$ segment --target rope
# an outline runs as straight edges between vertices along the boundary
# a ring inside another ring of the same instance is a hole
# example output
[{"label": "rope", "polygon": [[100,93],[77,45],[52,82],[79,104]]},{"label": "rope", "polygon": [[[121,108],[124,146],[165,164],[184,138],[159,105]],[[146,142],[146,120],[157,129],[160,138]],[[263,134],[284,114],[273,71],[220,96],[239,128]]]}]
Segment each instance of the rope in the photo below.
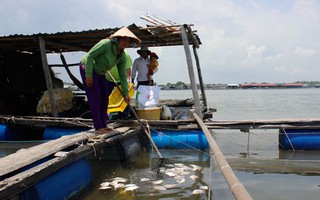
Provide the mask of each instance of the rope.
[{"label": "rope", "polygon": [[6,123],[10,124],[8,123],[12,122],[12,124],[16,124],[14,116],[10,116],[12,117],[7,117],[6,119]]},{"label": "rope", "polygon": [[[97,154],[96,150],[95,145],[97,142],[97,140],[87,135],[86,132],[81,132],[88,140],[86,144],[89,146],[91,146],[93,148],[94,156],[97,156]],[[101,141],[101,138],[98,140]]]},{"label": "rope", "polygon": [[293,144],[292,144],[290,139],[287,133],[286,132],[284,127],[283,126],[282,124],[282,129],[286,136],[293,151],[295,151]]},{"label": "rope", "polygon": [[83,122],[82,122],[78,119],[73,119],[71,120],[77,124],[84,125],[84,126],[92,128],[94,126],[91,126]]},{"label": "rope", "polygon": [[181,141],[170,136],[163,133],[163,132],[155,130],[156,129],[152,129],[153,131],[158,133],[159,136],[163,135],[172,139],[173,140],[182,144],[189,147],[190,148],[198,152],[203,153],[209,156],[213,156],[213,154],[205,152],[206,151],[202,151],[197,148],[190,145]]}]

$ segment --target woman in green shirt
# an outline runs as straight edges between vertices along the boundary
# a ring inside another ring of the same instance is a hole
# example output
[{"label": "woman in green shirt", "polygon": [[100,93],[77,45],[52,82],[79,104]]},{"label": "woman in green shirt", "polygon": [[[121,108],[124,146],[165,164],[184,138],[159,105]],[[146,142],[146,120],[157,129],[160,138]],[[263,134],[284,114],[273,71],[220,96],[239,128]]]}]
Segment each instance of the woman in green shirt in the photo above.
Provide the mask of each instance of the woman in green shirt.
[{"label": "woman in green shirt", "polygon": [[81,60],[80,65],[80,72],[85,89],[95,129],[100,133],[106,133],[106,126],[108,118],[107,111],[107,98],[109,95],[107,91],[107,84],[105,76],[105,73],[114,66],[117,66],[121,85],[122,85],[124,98],[127,103],[129,103],[130,99],[128,95],[128,86],[126,72],[126,55],[123,50],[126,48],[133,42],[140,44],[141,40],[134,35],[128,28],[124,27],[111,35],[108,39],[103,39],[96,44]]}]

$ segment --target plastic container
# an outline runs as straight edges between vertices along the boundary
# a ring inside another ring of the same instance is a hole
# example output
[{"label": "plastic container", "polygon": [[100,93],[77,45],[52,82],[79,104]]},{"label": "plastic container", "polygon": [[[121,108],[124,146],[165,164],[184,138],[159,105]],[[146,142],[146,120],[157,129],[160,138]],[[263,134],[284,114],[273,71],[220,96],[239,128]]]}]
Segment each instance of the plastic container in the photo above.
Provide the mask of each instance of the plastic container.
[{"label": "plastic container", "polygon": [[[127,103],[125,102],[123,97],[121,93],[117,87],[116,86],[109,97],[109,100],[107,113],[119,112],[123,112],[127,105]],[[134,94],[134,85],[133,83],[129,83],[128,86],[129,93],[128,94],[131,99]],[[120,88],[122,89],[121,85]]]},{"label": "plastic container", "polygon": [[137,115],[138,115],[140,119],[153,120],[160,120],[160,117],[161,111],[160,107],[152,107],[152,108],[136,109]]}]

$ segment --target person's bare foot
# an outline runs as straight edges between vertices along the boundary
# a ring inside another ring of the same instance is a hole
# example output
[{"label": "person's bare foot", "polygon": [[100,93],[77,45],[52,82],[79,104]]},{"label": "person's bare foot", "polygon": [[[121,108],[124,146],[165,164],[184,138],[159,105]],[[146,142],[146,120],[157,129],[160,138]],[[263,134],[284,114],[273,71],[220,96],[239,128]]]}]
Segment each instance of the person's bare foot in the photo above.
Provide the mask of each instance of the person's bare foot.
[{"label": "person's bare foot", "polygon": [[99,129],[94,132],[98,134],[103,134],[107,132],[108,131],[106,131],[102,129]]},{"label": "person's bare foot", "polygon": [[104,134],[110,131],[113,131],[115,129],[108,127],[104,127],[106,128],[102,128],[95,131],[96,133],[100,134]]}]

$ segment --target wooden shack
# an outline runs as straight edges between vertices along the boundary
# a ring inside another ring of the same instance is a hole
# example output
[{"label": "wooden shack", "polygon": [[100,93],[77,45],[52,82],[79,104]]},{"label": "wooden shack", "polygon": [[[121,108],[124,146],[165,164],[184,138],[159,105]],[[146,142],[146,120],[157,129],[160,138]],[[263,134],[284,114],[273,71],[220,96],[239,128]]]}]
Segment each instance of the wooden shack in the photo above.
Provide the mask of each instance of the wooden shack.
[{"label": "wooden shack", "polygon": [[[53,89],[59,87],[61,80],[57,79],[52,71],[52,67],[64,67],[75,84],[81,89],[81,82],[76,79],[68,68],[72,66],[77,66],[78,63],[68,64],[64,58],[63,53],[70,52],[82,51],[86,52],[100,40],[109,36],[120,28],[110,28],[91,30],[86,30],[75,32],[41,33],[29,35],[12,35],[0,37],[0,72],[0,90],[2,91],[0,95],[0,115],[23,115],[34,116],[39,114],[36,111],[36,105],[46,89],[49,94],[50,103],[52,107],[52,116],[55,117],[59,116],[55,103]],[[191,29],[192,24],[177,24],[170,21],[160,22],[149,16],[144,16],[143,18],[152,24],[145,27],[140,27],[134,24],[127,26],[136,36],[142,40],[141,46],[157,47],[183,45],[185,50],[190,78],[193,92],[193,97],[196,111],[201,117],[203,112],[207,109],[206,97],[202,81],[202,77],[200,67],[200,63],[198,59],[196,50],[201,43],[196,31]],[[193,45],[193,50],[197,66],[197,70],[200,83],[202,102],[200,102],[197,85],[195,77],[189,45]],[[49,65],[47,59],[47,54],[61,54],[62,65]],[[74,117],[80,113],[74,112],[74,116],[68,114],[68,117]],[[87,107],[81,107],[81,109],[87,109]]]}]

